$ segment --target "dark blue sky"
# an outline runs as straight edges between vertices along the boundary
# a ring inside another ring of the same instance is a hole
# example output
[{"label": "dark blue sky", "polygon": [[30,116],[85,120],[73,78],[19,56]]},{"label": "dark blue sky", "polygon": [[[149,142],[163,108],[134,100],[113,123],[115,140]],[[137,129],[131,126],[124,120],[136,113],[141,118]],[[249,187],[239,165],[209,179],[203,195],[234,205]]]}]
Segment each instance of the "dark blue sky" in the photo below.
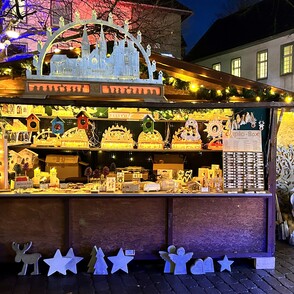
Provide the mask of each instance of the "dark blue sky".
[{"label": "dark blue sky", "polygon": [[189,52],[196,43],[207,30],[219,16],[224,10],[224,6],[227,0],[177,0],[181,3],[189,8],[193,11],[193,15],[186,20],[183,24],[183,34],[185,39],[187,43],[187,47],[186,52]]}]

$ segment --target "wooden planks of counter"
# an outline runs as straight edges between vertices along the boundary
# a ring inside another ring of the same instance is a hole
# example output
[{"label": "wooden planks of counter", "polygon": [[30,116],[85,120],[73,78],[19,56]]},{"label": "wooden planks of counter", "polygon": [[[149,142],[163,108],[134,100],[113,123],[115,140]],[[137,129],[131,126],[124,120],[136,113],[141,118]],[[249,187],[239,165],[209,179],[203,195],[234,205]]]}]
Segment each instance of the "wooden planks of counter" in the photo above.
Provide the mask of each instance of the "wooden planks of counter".
[{"label": "wooden planks of counter", "polygon": [[267,209],[271,202],[271,194],[255,195],[239,194],[235,195],[221,194],[221,196],[206,194],[199,195],[147,193],[141,194],[113,195],[109,194],[101,195],[33,195],[35,194],[11,196],[7,194],[0,196],[0,214],[1,218],[0,227],[0,262],[12,262],[14,258],[14,253],[11,247],[13,241],[20,243],[32,241],[33,245],[31,251],[40,252],[43,257],[52,256],[57,248],[66,253],[69,247],[73,247],[77,255],[89,258],[93,246],[101,247],[106,255],[116,252],[119,248],[136,250],[136,259],[150,259],[159,258],[158,250],[166,250],[167,246],[173,244],[178,247],[183,246],[188,251],[194,251],[194,257],[219,257],[225,254],[232,257],[261,257],[272,256],[273,252],[268,244],[267,233],[271,229]]}]

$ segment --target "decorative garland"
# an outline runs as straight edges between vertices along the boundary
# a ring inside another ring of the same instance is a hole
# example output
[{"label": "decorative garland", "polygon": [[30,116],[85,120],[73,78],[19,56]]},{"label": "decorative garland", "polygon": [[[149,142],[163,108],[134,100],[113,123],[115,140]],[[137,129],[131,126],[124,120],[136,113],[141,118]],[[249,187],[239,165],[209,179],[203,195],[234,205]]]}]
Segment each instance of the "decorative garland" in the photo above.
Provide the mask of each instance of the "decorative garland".
[{"label": "decorative garland", "polygon": [[[272,101],[289,103],[292,102],[292,96],[290,96],[288,92],[278,93],[273,91],[270,87],[258,89],[249,89],[243,88],[240,90],[233,86],[226,87],[221,90],[209,89],[203,86],[197,86],[193,83],[181,80],[181,79],[170,76],[165,72],[163,72],[163,81],[164,85],[171,86],[175,89],[185,91],[189,95],[200,101],[212,101],[217,102],[224,101],[222,102],[229,101],[232,97],[237,97],[244,100],[244,102],[248,101],[252,101],[261,102],[261,101],[268,102]],[[25,71],[28,65],[28,63],[32,63],[32,61],[27,60],[22,62],[15,62],[14,64],[10,64],[8,67],[4,67],[0,68],[0,76],[9,76],[14,77],[22,75]],[[148,70],[146,66],[141,63],[140,66],[140,71],[142,76],[148,76]],[[154,74],[156,79],[158,74],[158,70]]]}]

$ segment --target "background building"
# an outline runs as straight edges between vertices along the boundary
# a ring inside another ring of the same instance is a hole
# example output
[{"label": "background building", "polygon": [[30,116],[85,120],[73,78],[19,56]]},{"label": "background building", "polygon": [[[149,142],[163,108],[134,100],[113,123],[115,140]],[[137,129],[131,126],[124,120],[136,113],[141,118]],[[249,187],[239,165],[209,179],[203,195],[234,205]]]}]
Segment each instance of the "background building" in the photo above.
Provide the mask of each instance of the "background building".
[{"label": "background building", "polygon": [[[30,0],[26,1],[16,0],[9,1],[7,0],[2,3],[2,11],[0,17],[0,31],[1,32],[0,48],[2,48],[2,57],[9,56],[26,52],[31,52],[36,50],[38,40],[44,40],[44,36],[47,31],[59,27],[59,22],[62,21],[66,24],[78,17],[82,19],[88,19],[92,17],[92,10],[98,19],[107,19],[109,12],[112,12],[115,22],[120,26],[127,18],[131,34],[141,30],[144,45],[150,44],[153,52],[157,52],[171,55],[181,59],[182,53],[182,49],[185,44],[182,39],[181,32],[181,25],[184,20],[192,14],[191,10],[174,0],[161,0],[155,1],[145,0],[135,1],[131,0],[125,1],[109,1],[103,0],[97,1],[91,0],[87,1],[73,0],[53,0],[49,1],[41,0]],[[81,32],[76,30],[72,30],[71,35],[64,35],[56,45],[60,49],[68,49],[68,44],[64,45],[70,36],[75,40]],[[100,29],[94,26],[87,29],[91,31],[93,38],[93,44],[96,44],[95,40],[99,35]],[[8,37],[6,33],[7,31],[20,33],[20,37]],[[72,47],[80,47],[80,44],[73,42]]]},{"label": "background building", "polygon": [[185,59],[192,62],[211,68],[238,76],[258,81],[291,91],[294,89],[293,61],[294,29],[294,0],[264,0],[248,8],[217,20],[188,54]]}]

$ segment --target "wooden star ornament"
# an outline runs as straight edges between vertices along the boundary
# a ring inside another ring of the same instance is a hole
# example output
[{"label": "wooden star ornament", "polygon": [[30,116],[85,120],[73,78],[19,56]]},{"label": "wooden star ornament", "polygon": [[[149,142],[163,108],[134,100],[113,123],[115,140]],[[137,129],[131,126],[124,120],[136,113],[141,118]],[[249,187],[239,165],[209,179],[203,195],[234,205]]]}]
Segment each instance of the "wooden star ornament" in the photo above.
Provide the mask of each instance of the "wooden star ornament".
[{"label": "wooden star ornament", "polygon": [[58,272],[64,275],[66,275],[66,265],[70,262],[72,258],[68,257],[63,257],[59,249],[57,249],[53,258],[45,259],[43,261],[49,265],[49,270],[47,276],[49,276],[56,272]]},{"label": "wooden star ornament", "polygon": [[111,274],[112,274],[121,269],[122,270],[127,273],[128,273],[128,269],[127,264],[135,257],[127,256],[125,255],[122,248],[121,247],[117,255],[118,256],[112,256],[107,258],[113,263],[112,271],[111,269]]},{"label": "wooden star ornament", "polygon": [[72,259],[65,265],[66,270],[68,270],[75,274],[77,274],[77,263],[81,261],[84,258],[82,257],[75,256],[73,249],[74,248],[70,248],[65,257]]},{"label": "wooden star ornament", "polygon": [[218,261],[218,262],[221,266],[221,267],[220,271],[223,272],[221,271],[228,270],[230,273],[231,271],[231,265],[232,265],[234,261],[228,260],[228,257],[225,255],[223,260]]}]

